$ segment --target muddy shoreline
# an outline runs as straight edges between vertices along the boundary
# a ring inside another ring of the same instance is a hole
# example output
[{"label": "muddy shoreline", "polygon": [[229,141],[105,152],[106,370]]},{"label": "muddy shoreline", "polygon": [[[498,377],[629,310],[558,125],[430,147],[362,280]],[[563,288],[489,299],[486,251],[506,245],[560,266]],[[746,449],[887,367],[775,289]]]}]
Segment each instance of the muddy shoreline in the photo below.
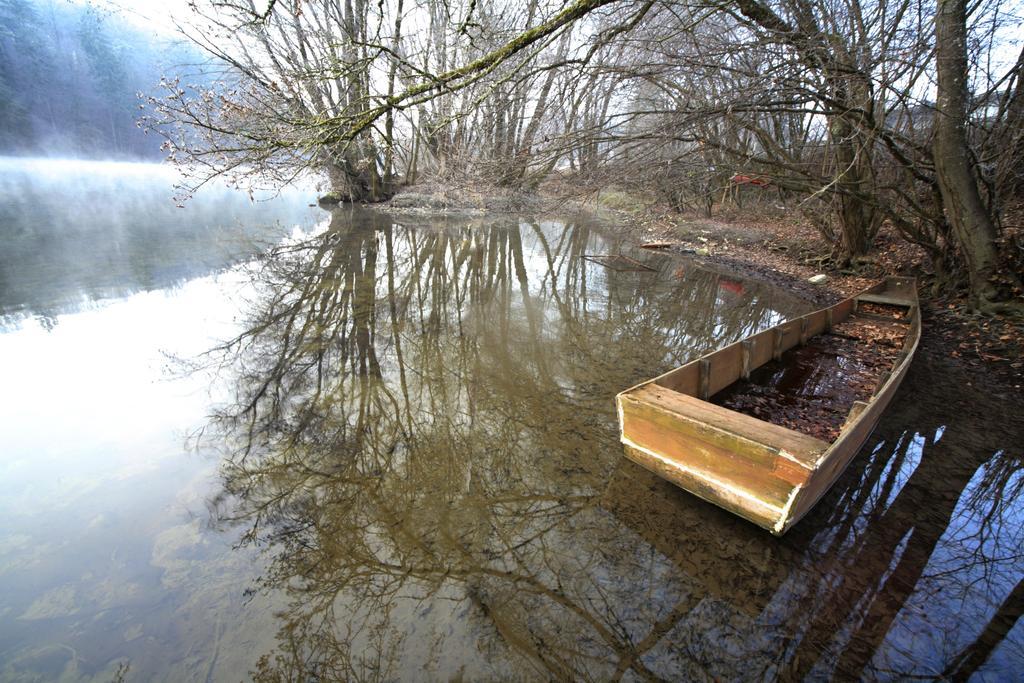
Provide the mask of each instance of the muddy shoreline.
[{"label": "muddy shoreline", "polygon": [[[1024,322],[1003,316],[983,316],[970,311],[965,298],[931,297],[929,290],[932,277],[922,262],[894,252],[899,245],[897,239],[882,235],[879,253],[857,273],[839,272],[824,265],[824,260],[816,263],[813,255],[825,250],[825,246],[806,230],[773,247],[778,232],[756,224],[723,224],[724,230],[720,233],[703,221],[695,241],[693,228],[636,225],[631,229],[638,244],[657,239],[677,242],[669,251],[681,254],[699,244],[710,252],[707,256],[688,256],[700,262],[731,269],[745,276],[785,288],[818,305],[825,306],[857,293],[886,275],[907,275],[918,277],[922,316],[922,348],[947,357],[955,364],[977,376],[976,383],[999,395],[1024,397]],[[823,284],[811,284],[807,278],[824,274]],[[747,235],[741,242],[736,234]]]}]

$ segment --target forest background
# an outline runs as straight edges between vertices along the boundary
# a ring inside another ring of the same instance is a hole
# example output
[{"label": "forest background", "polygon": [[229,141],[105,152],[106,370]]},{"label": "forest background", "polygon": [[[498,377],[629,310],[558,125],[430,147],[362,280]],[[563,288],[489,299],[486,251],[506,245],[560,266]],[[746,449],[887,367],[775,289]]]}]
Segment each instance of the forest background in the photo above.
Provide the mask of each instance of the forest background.
[{"label": "forest background", "polygon": [[382,202],[408,186],[490,187],[523,194],[557,190],[583,196],[613,189],[636,201],[706,215],[746,197],[748,211],[781,206],[818,231],[836,268],[855,268],[871,255],[880,233],[890,232],[919,251],[936,291],[965,291],[974,310],[1019,313],[1024,252],[1020,226],[1024,142],[1020,3],[1001,0],[741,0],[711,3],[609,0],[507,2],[490,0],[325,0],[196,2],[174,19],[181,41],[146,38],[108,10],[86,4],[1,0],[0,10],[0,150],[9,153],[62,150],[94,156],[156,158],[154,138],[163,142],[163,154],[187,171],[192,189],[220,176],[242,185],[279,186],[314,172],[327,179],[333,201]]}]

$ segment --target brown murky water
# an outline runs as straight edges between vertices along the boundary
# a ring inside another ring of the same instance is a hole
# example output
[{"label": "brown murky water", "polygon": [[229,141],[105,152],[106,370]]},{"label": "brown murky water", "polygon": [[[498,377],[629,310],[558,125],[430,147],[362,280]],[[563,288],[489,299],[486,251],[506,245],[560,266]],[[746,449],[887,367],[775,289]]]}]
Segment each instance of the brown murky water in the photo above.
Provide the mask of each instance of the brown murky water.
[{"label": "brown murky water", "polygon": [[320,678],[515,680],[546,679],[747,679],[965,677],[977,671],[1007,677],[1022,669],[1019,506],[1021,418],[1010,409],[993,425],[992,399],[925,352],[869,446],[813,514],[781,541],[664,483],[621,458],[611,397],[618,390],[708,348],[739,338],[801,308],[793,301],[663,257],[636,255],[655,271],[604,269],[581,255],[619,249],[583,226],[517,224],[411,226],[339,212],[327,234],[271,258],[257,277],[267,287],[253,305],[248,332],[236,339],[222,361],[238,371],[235,397],[214,426],[232,445],[222,472],[221,522],[240,525],[269,561],[260,587],[287,594],[276,647],[259,661],[259,677],[288,679],[300,672]]},{"label": "brown murky water", "polygon": [[[201,278],[85,313],[56,315],[49,326],[10,328],[0,337],[4,374],[12,383],[0,505],[0,679],[127,680],[582,680],[1012,678],[1024,667],[1020,468],[1023,427],[1019,409],[976,387],[923,346],[891,410],[844,477],[809,516],[780,540],[661,481],[621,457],[612,396],[630,384],[810,308],[792,296],[657,254],[633,252],[591,225],[487,219],[413,220],[342,211],[318,234],[291,240],[249,268],[249,277]],[[168,350],[211,370],[171,381],[141,359]],[[217,333],[231,340],[206,355],[189,319],[222,320],[237,319]],[[33,386],[35,354],[51,360],[61,396]],[[614,268],[583,256],[622,254],[646,268]],[[204,429],[191,453],[182,453],[182,434],[196,426]],[[88,357],[63,362],[92,338]]]}]

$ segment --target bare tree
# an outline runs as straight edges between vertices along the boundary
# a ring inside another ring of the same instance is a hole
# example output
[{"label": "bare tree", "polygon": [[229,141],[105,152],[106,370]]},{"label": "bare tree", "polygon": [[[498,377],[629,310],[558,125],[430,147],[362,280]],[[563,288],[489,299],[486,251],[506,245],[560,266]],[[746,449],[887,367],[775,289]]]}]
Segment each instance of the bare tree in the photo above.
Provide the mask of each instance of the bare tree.
[{"label": "bare tree", "polygon": [[148,123],[165,133],[172,158],[196,171],[199,184],[214,175],[254,176],[258,174],[286,181],[310,167],[327,174],[336,200],[376,201],[387,196],[391,172],[393,124],[387,127],[383,137],[366,128],[345,141],[328,139],[318,122],[334,117],[361,117],[370,105],[376,79],[383,69],[388,75],[385,96],[393,90],[398,67],[394,46],[400,38],[402,1],[394,7],[394,18],[382,12],[391,6],[359,0],[275,4],[261,21],[251,0],[197,4],[193,21],[182,29],[189,38],[207,51],[223,69],[223,78],[214,88],[191,89],[176,81],[166,83],[166,95],[152,100],[156,114]]},{"label": "bare tree", "polygon": [[938,0],[936,18],[936,56],[937,96],[934,149],[935,167],[946,215],[951,224],[967,266],[972,303],[977,309],[988,312],[1014,310],[1020,307],[998,302],[999,294],[993,281],[998,267],[997,231],[988,206],[982,201],[972,163],[972,159],[967,137],[967,10],[965,0]]},{"label": "bare tree", "polygon": [[[830,243],[840,265],[864,257],[885,221],[930,255],[941,280],[956,281],[963,262],[976,304],[986,309],[1006,292],[991,284],[1001,267],[997,212],[1016,175],[1013,151],[1019,143],[1021,63],[1004,75],[986,65],[983,92],[970,98],[966,83],[966,14],[951,23],[920,0],[749,0],[701,5],[663,1],[579,0],[564,6],[540,0],[521,4],[490,0],[368,3],[364,0],[273,5],[260,15],[249,0],[218,4],[192,36],[231,69],[231,88],[193,93],[175,82],[159,105],[163,124],[185,124],[171,141],[172,153],[207,173],[272,171],[284,176],[310,166],[326,170],[339,200],[376,200],[390,195],[397,180],[463,174],[513,188],[533,188],[556,167],[591,187],[617,182],[656,192],[675,208],[711,209],[714,202],[742,198],[730,179],[739,174],[774,187],[765,197],[793,197]],[[936,25],[941,56],[954,49],[961,56],[955,65],[943,56],[935,67]],[[1001,0],[986,0],[975,16],[995,16]],[[933,75],[939,77],[939,119],[930,100]],[[995,173],[972,172],[979,155]],[[995,117],[983,109],[997,102]]]}]

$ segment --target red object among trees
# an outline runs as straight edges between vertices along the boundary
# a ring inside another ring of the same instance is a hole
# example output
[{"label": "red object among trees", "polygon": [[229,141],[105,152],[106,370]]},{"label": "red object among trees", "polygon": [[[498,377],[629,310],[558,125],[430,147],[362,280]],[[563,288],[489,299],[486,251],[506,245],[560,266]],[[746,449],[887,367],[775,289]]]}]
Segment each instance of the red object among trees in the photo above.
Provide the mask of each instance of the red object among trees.
[{"label": "red object among trees", "polygon": [[771,184],[770,180],[762,178],[740,174],[735,174],[730,178],[730,182],[737,185],[749,184],[760,187],[765,187]]},{"label": "red object among trees", "polygon": [[736,295],[742,295],[744,291],[744,286],[742,282],[726,278],[721,278],[718,283],[719,288]]}]

